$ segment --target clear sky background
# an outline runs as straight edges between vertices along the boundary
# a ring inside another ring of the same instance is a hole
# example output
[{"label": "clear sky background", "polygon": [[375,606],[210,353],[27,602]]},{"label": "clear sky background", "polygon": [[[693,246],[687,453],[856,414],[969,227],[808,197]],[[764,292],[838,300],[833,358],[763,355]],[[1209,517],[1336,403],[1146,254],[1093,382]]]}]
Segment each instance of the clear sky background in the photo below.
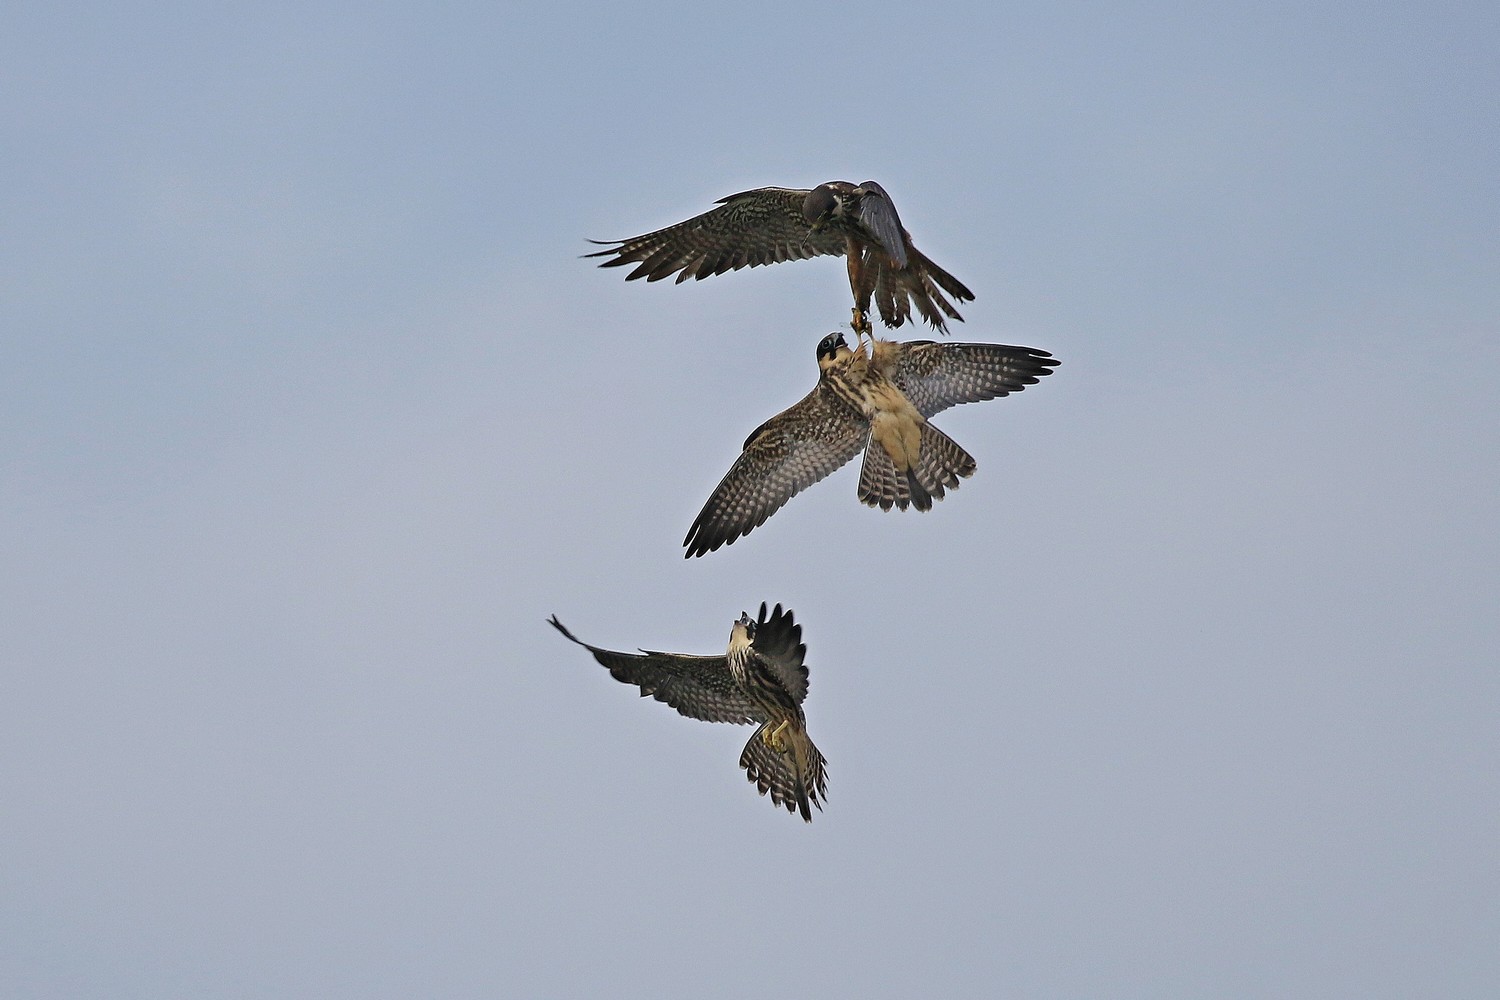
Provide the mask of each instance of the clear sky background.
[{"label": "clear sky background", "polygon": [[[1004,4],[445,4],[22,4],[0,40],[0,889],[0,995],[20,998],[737,997],[1494,997],[1500,993],[1500,9],[1493,3],[1048,3]],[[749,431],[813,385],[815,343],[849,317],[843,262],[824,258],[682,285],[630,283],[579,258],[589,238],[623,237],[679,221],[744,188],[869,178],[889,189],[919,246],[977,292],[954,339],[1035,345],[1063,360],[1057,375],[1013,398],[950,410],[936,422],[978,458],[978,473],[927,515],[858,505],[851,465],[730,548],[684,562],[680,539]],[[809,827],[759,798],[734,765],[748,729],[695,723],[634,695],[544,623],[552,613],[597,645],[719,652],[734,617],[766,600],[795,608],[810,651],[810,731],[830,761],[828,809]]]}]

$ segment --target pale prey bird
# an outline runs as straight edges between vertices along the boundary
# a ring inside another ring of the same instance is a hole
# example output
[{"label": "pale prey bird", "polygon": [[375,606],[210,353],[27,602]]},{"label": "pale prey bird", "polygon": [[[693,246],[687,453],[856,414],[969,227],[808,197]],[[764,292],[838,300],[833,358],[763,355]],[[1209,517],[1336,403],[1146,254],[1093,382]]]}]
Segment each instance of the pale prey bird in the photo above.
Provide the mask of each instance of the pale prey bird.
[{"label": "pale prey bird", "polygon": [[791,612],[777,604],[770,613],[762,602],[756,620],[744,613],[733,623],[726,654],[705,656],[647,651],[633,653],[610,651],[581,642],[554,616],[548,621],[570,640],[585,647],[617,680],[640,687],[642,697],[651,696],[690,718],[711,722],[760,723],[741,753],[740,764],[762,795],[811,822],[811,807],[826,801],[826,761],[807,734],[802,704],[808,692],[808,670],[804,662],[806,647]]},{"label": "pale prey bird", "polygon": [[1059,364],[1047,351],[1007,345],[872,341],[869,351],[850,349],[841,333],[824,336],[817,348],[819,382],[803,400],[766,421],[746,438],[741,455],[707,501],[684,540],[687,557],[700,556],[732,542],[760,525],[796,494],[829,475],[863,451],[858,497],[867,505],[924,511],[976,469],[974,458],[929,422],[930,417],[956,404],[990,399],[1020,391],[1047,375]]},{"label": "pale prey bird", "polygon": [[587,257],[610,257],[599,266],[637,265],[626,278],[656,281],[675,274],[678,284],[688,278],[701,279],[726,271],[824,255],[845,256],[854,301],[852,326],[861,339],[871,332],[868,314],[873,299],[884,325],[895,328],[908,321],[913,306],[934,329],[946,333],[946,318],[963,319],[945,293],[960,302],[975,298],[969,289],[915,248],[887,192],[876,182],[829,181],[810,190],[770,187],[741,192],[720,199],[717,208],[664,229],[624,240],[592,241],[608,247]]}]

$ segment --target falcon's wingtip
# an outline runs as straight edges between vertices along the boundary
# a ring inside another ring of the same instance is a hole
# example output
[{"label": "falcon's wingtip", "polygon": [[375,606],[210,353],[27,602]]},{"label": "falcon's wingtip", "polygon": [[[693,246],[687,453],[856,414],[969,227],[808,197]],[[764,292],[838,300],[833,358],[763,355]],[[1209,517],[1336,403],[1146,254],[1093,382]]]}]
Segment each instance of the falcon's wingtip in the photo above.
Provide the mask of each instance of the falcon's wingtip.
[{"label": "falcon's wingtip", "polygon": [[554,613],[546,620],[566,638],[575,643],[581,645],[586,645],[581,640],[577,639],[569,629],[563,625]]}]

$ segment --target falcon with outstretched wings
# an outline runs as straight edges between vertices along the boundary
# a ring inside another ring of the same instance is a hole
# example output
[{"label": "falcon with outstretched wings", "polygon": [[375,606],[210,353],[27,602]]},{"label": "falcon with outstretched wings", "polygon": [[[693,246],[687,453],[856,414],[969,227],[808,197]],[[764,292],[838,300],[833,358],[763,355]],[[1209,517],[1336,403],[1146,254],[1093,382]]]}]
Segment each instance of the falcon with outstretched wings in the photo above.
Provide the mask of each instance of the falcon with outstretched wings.
[{"label": "falcon with outstretched wings", "polygon": [[678,284],[688,278],[701,279],[728,271],[824,255],[845,256],[853,299],[853,328],[862,338],[872,332],[868,315],[873,300],[886,327],[899,327],[909,319],[913,306],[934,329],[946,333],[946,319],[962,320],[951,299],[972,302],[974,293],[915,248],[887,192],[876,182],[829,181],[810,190],[769,187],[742,192],[720,199],[715,209],[667,228],[626,240],[594,241],[608,248],[585,256],[609,258],[600,267],[636,265],[626,278],[656,281],[675,274]]},{"label": "falcon with outstretched wings", "polygon": [[687,557],[700,556],[732,542],[762,524],[796,494],[829,475],[863,451],[858,497],[867,505],[924,511],[975,470],[975,460],[927,419],[951,406],[1004,396],[1038,382],[1059,364],[1047,351],[1007,345],[873,341],[868,349],[851,350],[840,333],[831,333],[818,344],[819,382],[803,400],[762,424],[746,439],[741,455],[707,501],[684,540]]},{"label": "falcon with outstretched wings", "polygon": [[821,809],[826,796],[826,761],[807,734],[802,704],[808,692],[808,670],[804,662],[806,647],[791,612],[778,604],[769,612],[762,602],[756,620],[744,613],[733,624],[725,655],[690,655],[643,650],[639,653],[614,652],[581,642],[554,616],[548,621],[568,639],[584,647],[619,681],[640,687],[641,694],[665,703],[687,717],[711,722],[760,723],[741,754],[740,765],[762,795],[811,822],[811,805]]}]

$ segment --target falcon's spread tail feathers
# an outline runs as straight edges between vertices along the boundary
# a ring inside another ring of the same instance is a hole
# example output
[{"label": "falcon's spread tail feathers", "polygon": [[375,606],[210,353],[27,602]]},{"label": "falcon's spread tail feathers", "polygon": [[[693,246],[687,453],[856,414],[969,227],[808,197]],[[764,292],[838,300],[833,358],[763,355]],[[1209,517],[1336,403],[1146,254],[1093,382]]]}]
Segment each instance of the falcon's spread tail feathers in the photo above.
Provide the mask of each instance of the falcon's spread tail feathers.
[{"label": "falcon's spread tail feathers", "polygon": [[902,326],[910,317],[913,303],[924,320],[939,333],[948,333],[945,318],[962,321],[963,317],[942,292],[946,292],[959,302],[974,301],[974,293],[912,246],[908,246],[909,261],[906,267],[897,268],[878,253],[869,254],[860,288],[855,297],[868,304],[871,294],[884,323],[892,328]]},{"label": "falcon's spread tail feathers", "polygon": [[778,752],[765,739],[766,732],[773,724],[768,723],[758,728],[746,744],[740,759],[740,765],[761,794],[769,794],[773,803],[799,813],[805,821],[812,822],[811,806],[816,805],[821,812],[822,800],[826,800],[826,762],[803,728],[789,727],[780,735],[784,749]]},{"label": "falcon's spread tail feathers", "polygon": [[883,509],[915,507],[919,512],[931,509],[933,501],[943,499],[946,489],[957,489],[960,478],[971,476],[977,467],[974,458],[942,431],[925,421],[920,424],[920,446],[916,460],[902,471],[888,452],[872,435],[866,447],[859,482],[859,498],[863,503]]}]

